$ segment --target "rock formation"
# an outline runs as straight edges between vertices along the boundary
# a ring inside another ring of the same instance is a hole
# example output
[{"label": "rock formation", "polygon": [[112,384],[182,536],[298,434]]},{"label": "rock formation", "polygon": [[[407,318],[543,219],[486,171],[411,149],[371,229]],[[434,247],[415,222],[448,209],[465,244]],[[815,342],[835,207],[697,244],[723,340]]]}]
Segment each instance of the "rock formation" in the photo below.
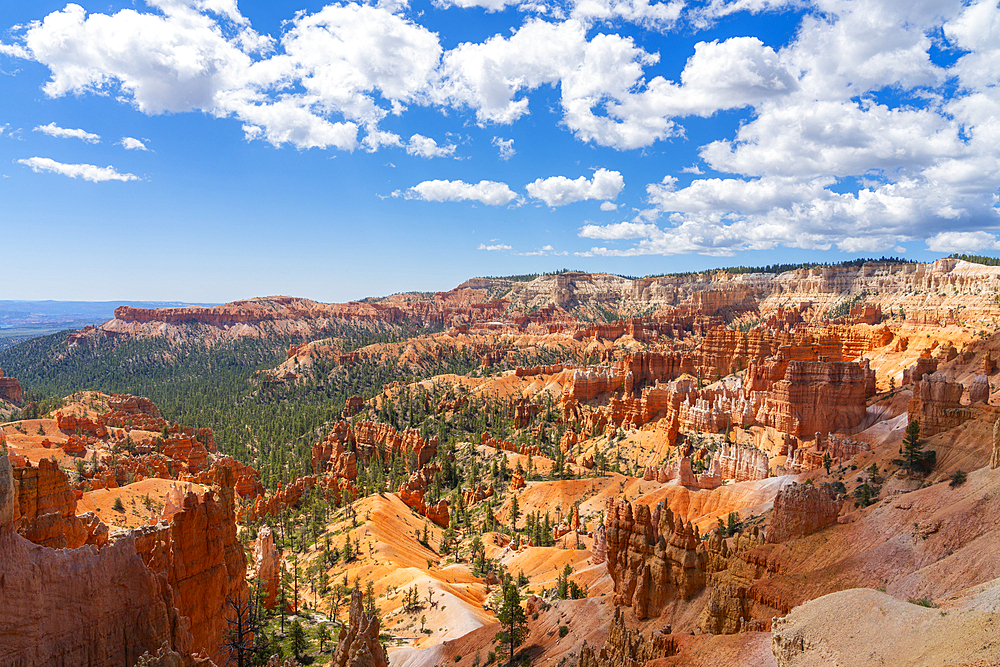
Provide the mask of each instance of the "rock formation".
[{"label": "rock formation", "polygon": [[72,432],[78,432],[89,434],[99,438],[107,437],[108,433],[107,428],[102,424],[95,422],[89,418],[72,414],[64,414],[60,412],[56,416],[57,427],[61,430]]},{"label": "rock formation", "polygon": [[[328,471],[339,477],[353,481],[357,478],[357,459],[367,463],[377,450],[388,456],[414,457],[419,468],[431,461],[437,453],[438,441],[435,436],[426,441],[415,428],[400,432],[390,425],[371,421],[360,421],[352,429],[348,421],[340,420],[325,439],[313,445],[312,452],[313,469],[317,474]],[[355,451],[347,452],[348,445]]]},{"label": "rock formation", "polygon": [[771,524],[766,537],[767,543],[780,543],[808,535],[836,523],[843,501],[830,484],[797,484],[793,482],[778,491],[773,504],[774,509]]},{"label": "rock formation", "polygon": [[400,485],[398,493],[399,497],[407,506],[426,517],[434,523],[443,528],[447,528],[450,522],[450,514],[447,500],[442,499],[435,503],[428,503],[425,497],[436,473],[440,472],[440,465],[435,462],[424,467],[414,472],[409,479]]},{"label": "rock formation", "polygon": [[670,509],[660,503],[652,513],[647,506],[639,504],[634,506],[622,499],[609,499],[606,518],[607,552],[607,565],[614,583],[614,603],[632,607],[637,618],[642,619],[659,615],[669,600],[687,598],[705,586],[705,553],[699,549],[700,539],[696,528],[674,516]]},{"label": "rock formation", "polygon": [[356,587],[352,592],[350,606],[348,630],[346,636],[342,636],[333,656],[331,664],[334,667],[388,667],[388,661],[385,651],[379,640],[380,623],[376,615],[369,616],[364,611],[362,591]]},{"label": "rock formation", "polygon": [[0,595],[4,608],[0,618],[0,664],[21,667],[48,665],[132,665],[147,651],[154,652],[164,644],[185,654],[190,653],[191,637],[174,606],[172,591],[147,568],[136,552],[134,537],[127,536],[98,551],[96,547],[59,551],[34,545],[15,532],[11,521],[15,499],[14,481],[7,457],[0,457]]},{"label": "rock formation", "polygon": [[938,366],[938,360],[929,356],[918,358],[915,365],[903,371],[903,379],[902,384],[906,385],[922,380],[926,374],[936,373]]},{"label": "rock formation", "polygon": [[969,388],[969,395],[970,403],[988,402],[990,395],[990,386],[989,379],[986,375],[980,374],[975,377]]},{"label": "rock formation", "polygon": [[920,437],[926,438],[964,423],[973,417],[973,409],[960,403],[965,389],[960,383],[949,381],[946,375],[937,371],[914,383],[913,396],[908,405],[909,419],[916,419],[920,425]]},{"label": "rock formation", "polygon": [[348,421],[341,420],[334,427],[325,439],[313,445],[312,450],[312,464],[314,473],[319,474],[328,472],[337,477],[349,480],[357,480],[357,458],[355,452],[345,450],[348,443],[353,444],[353,436]]},{"label": "rock formation", "polygon": [[169,524],[161,523],[134,531],[137,551],[150,570],[161,576],[174,592],[175,605],[180,613],[189,619],[194,651],[204,651],[218,663],[223,661],[224,652],[221,645],[231,611],[227,600],[239,597],[247,600],[248,590],[245,579],[247,566],[243,548],[236,537],[235,492],[231,469],[223,467],[217,470],[215,484],[202,498],[190,492],[185,495],[182,510],[173,515]]},{"label": "rock formation", "polygon": [[581,649],[578,667],[631,667],[643,665],[650,661],[675,655],[677,651],[676,637],[668,632],[656,631],[647,639],[637,632],[630,629],[626,626],[621,608],[616,606],[612,623],[604,646],[595,652],[585,641]]},{"label": "rock formation", "polygon": [[713,467],[718,461],[719,473],[723,479],[731,479],[737,482],[767,479],[769,475],[769,462],[767,453],[752,447],[724,443],[719,453],[713,457]]},{"label": "rock formation", "polygon": [[256,521],[268,515],[275,516],[285,509],[299,506],[305,493],[315,487],[321,489],[328,499],[338,506],[340,505],[343,491],[349,490],[353,497],[357,497],[357,489],[353,484],[335,477],[319,477],[314,475],[297,478],[291,483],[284,487],[279,484],[275,492],[268,496],[257,496],[252,506],[241,508],[238,515],[238,521]]},{"label": "rock formation", "polygon": [[19,382],[16,378],[6,377],[0,368],[0,399],[6,400],[19,405],[23,399],[23,391]]},{"label": "rock formation", "polygon": [[607,558],[607,540],[605,527],[601,524],[598,528],[594,536],[594,540],[592,548],[592,563],[596,565],[606,562]]},{"label": "rock formation", "polygon": [[990,465],[990,469],[995,469],[1000,468],[1000,418],[994,423],[992,441],[992,453]]},{"label": "rock formation", "polygon": [[17,532],[33,543],[57,549],[79,547],[86,543],[88,538],[88,530],[76,516],[76,497],[65,474],[53,460],[41,459],[37,467],[33,466],[28,461],[25,467],[16,467],[13,472],[18,491],[19,520],[16,525]]},{"label": "rock formation", "polygon": [[765,392],[761,407],[756,416],[756,422],[800,438],[811,437],[816,431],[823,432],[848,430],[860,424],[865,415],[867,397],[874,395],[875,373],[870,370],[867,359],[858,363],[806,362],[790,360],[775,356],[762,363],[751,363],[747,373],[747,390],[751,392]]},{"label": "rock formation", "polygon": [[256,581],[263,594],[263,603],[266,609],[273,609],[276,600],[279,578],[280,558],[273,541],[273,536],[270,527],[265,524],[260,529],[253,547],[253,564]]},{"label": "rock formation", "polygon": [[348,398],[343,409],[341,416],[344,419],[348,419],[361,411],[364,407],[364,399],[360,396],[356,395]]}]

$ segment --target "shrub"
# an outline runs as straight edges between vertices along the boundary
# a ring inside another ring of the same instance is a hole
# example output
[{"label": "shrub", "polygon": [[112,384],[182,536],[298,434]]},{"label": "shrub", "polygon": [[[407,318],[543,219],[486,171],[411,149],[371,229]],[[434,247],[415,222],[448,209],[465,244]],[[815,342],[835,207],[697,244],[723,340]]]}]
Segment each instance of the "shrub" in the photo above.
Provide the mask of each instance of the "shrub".
[{"label": "shrub", "polygon": [[568,626],[564,625],[560,625],[558,631],[558,636],[561,638],[565,637],[569,632],[569,630]]},{"label": "shrub", "polygon": [[914,598],[912,597],[908,598],[908,602],[921,606],[929,608],[937,608],[938,606],[928,594],[923,597],[919,598]]},{"label": "shrub", "polygon": [[955,488],[964,484],[967,478],[967,474],[961,470],[956,470],[951,476],[949,484],[951,488]]},{"label": "shrub", "polygon": [[125,509],[122,501],[120,497],[116,497],[112,507],[113,511],[124,512]]}]

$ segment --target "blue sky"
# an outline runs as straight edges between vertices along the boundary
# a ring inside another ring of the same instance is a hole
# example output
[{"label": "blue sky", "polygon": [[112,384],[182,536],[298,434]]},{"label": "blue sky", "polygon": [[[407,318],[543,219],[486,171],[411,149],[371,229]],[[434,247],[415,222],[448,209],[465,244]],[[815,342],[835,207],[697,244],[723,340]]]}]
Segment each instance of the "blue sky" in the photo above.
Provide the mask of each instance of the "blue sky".
[{"label": "blue sky", "polygon": [[743,264],[840,260],[888,253],[927,261],[955,251],[996,254],[1000,216],[1000,10],[995,2],[792,0],[670,0],[454,0],[347,3],[210,0],[4,3],[0,10],[0,235],[5,252],[0,299],[135,299],[216,302],[276,293],[339,301],[406,290],[445,290],[472,276],[579,269],[637,275]]}]

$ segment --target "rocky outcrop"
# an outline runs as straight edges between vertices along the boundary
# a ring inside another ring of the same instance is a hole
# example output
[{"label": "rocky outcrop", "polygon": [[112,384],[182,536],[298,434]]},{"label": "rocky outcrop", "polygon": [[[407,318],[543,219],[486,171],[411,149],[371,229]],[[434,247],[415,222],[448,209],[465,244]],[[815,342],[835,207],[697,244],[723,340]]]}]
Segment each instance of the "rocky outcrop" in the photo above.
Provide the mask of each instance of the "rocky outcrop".
[{"label": "rocky outcrop", "polygon": [[596,565],[606,562],[607,558],[607,540],[605,527],[602,525],[598,527],[594,539],[592,549],[592,563]]},{"label": "rocky outcrop", "polygon": [[114,394],[109,397],[107,402],[109,411],[135,415],[142,414],[155,418],[160,418],[161,414],[156,405],[148,398],[126,394]]},{"label": "rocky outcrop", "polygon": [[88,530],[76,516],[76,497],[65,474],[53,460],[41,459],[36,467],[27,462],[27,466],[14,468],[13,474],[18,488],[18,503],[20,518],[16,525],[17,532],[30,541],[40,545],[58,549],[79,547],[86,543],[88,538]]},{"label": "rocky outcrop", "polygon": [[724,443],[719,453],[713,457],[713,467],[718,464],[720,476],[724,479],[731,479],[737,482],[767,479],[769,475],[769,461],[767,453],[752,447]]},{"label": "rocky outcrop", "polygon": [[926,375],[931,374],[936,372],[938,367],[938,360],[929,356],[919,358],[914,365],[904,370],[902,384],[907,385],[920,380]]},{"label": "rocky outcrop", "polygon": [[402,456],[409,458],[410,454],[414,455],[417,467],[423,466],[430,462],[437,453],[438,441],[437,436],[431,437],[428,441],[421,437],[419,430],[415,429],[408,429],[402,432],[398,431],[390,425],[367,421],[363,421],[356,424],[354,428],[354,441],[359,455],[364,461],[368,461],[377,448],[381,448],[388,456]]},{"label": "rocky outcrop", "polygon": [[256,582],[263,596],[263,603],[266,609],[272,609],[275,604],[279,579],[280,558],[274,543],[271,528],[265,524],[260,529],[253,547],[253,566]]},{"label": "rocky outcrop", "polygon": [[686,523],[660,502],[652,513],[648,506],[639,504],[634,506],[622,499],[609,499],[606,518],[607,554],[607,567],[614,583],[614,603],[632,607],[637,619],[659,616],[669,600],[686,599],[705,586],[705,551],[700,549],[700,535],[690,522]]},{"label": "rocky outcrop", "polygon": [[810,437],[816,432],[846,431],[860,424],[866,413],[866,399],[875,393],[875,375],[864,358],[861,363],[808,362],[789,360],[777,355],[762,363],[751,363],[747,373],[747,390],[751,392],[764,392],[761,407],[756,416],[757,423],[800,438]]},{"label": "rocky outcrop", "polygon": [[844,499],[836,493],[831,485],[826,483],[820,485],[792,483],[780,489],[773,502],[774,509],[770,527],[766,537],[766,543],[781,543],[808,535],[836,523]]},{"label": "rocky outcrop", "polygon": [[364,611],[362,592],[358,587],[352,591],[349,615],[349,622],[346,636],[342,636],[333,656],[331,667],[388,667],[388,660],[385,651],[379,640],[380,623],[377,615],[367,615]]},{"label": "rocky outcrop", "polygon": [[514,423],[515,428],[523,429],[527,427],[533,418],[539,414],[540,410],[540,406],[525,398],[521,398],[512,402],[509,409],[509,414]]},{"label": "rocky outcrop", "polygon": [[568,385],[564,392],[564,396],[569,400],[584,402],[590,401],[602,395],[623,390],[627,381],[632,381],[627,373],[613,368],[589,367],[584,369],[572,370]]},{"label": "rocky outcrop", "polygon": [[91,544],[99,548],[103,547],[108,543],[109,537],[109,527],[93,512],[86,512],[78,517],[87,532],[86,544]]},{"label": "rocky outcrop", "polygon": [[970,403],[988,402],[990,395],[990,387],[989,378],[985,375],[981,374],[976,376],[969,388],[969,397]]},{"label": "rocky outcrop", "polygon": [[920,425],[920,437],[926,438],[962,424],[974,417],[972,407],[960,404],[965,388],[959,383],[949,381],[944,373],[936,372],[916,382],[913,388],[913,396],[908,405],[908,413],[911,420],[916,419]]},{"label": "rocky outcrop", "polygon": [[108,434],[107,428],[102,424],[95,422],[87,417],[70,414],[57,413],[56,418],[57,426],[60,430],[72,432],[78,432],[82,434],[89,434],[98,438],[105,438]]},{"label": "rocky outcrop", "polygon": [[352,483],[333,477],[321,477],[314,475],[297,478],[286,486],[279,485],[275,492],[269,496],[257,496],[252,506],[241,508],[238,517],[239,521],[257,521],[268,515],[275,516],[286,509],[300,506],[303,496],[311,489],[318,487],[325,495],[328,500],[339,506],[342,500],[342,492],[349,491],[353,497],[357,497],[357,489]]},{"label": "rocky outcrop", "polygon": [[0,461],[0,526],[12,526],[20,516],[19,507],[18,488],[13,477],[13,469],[8,456],[1,456]]},{"label": "rocky outcrop", "polygon": [[1000,418],[994,423],[992,439],[992,453],[990,465],[990,469],[995,469],[1000,468]]},{"label": "rocky outcrop", "polygon": [[471,489],[464,489],[462,493],[462,500],[465,507],[469,507],[485,499],[494,495],[495,490],[492,484],[488,485],[480,483]]},{"label": "rocky outcrop", "polygon": [[196,473],[206,468],[208,464],[208,452],[205,446],[197,438],[184,435],[180,435],[176,437],[170,437],[163,440],[160,449],[161,453],[173,460],[183,464],[187,472]]},{"label": "rocky outcrop", "polygon": [[210,468],[196,475],[184,478],[184,480],[210,486],[215,478],[217,468],[224,467],[231,469],[235,482],[235,492],[243,499],[256,497],[265,494],[265,490],[259,478],[259,473],[253,467],[243,464],[229,456],[219,456],[213,460]]},{"label": "rocky outcrop", "polygon": [[447,501],[442,499],[434,503],[427,502],[426,495],[435,475],[440,472],[440,464],[434,463],[422,468],[411,475],[409,479],[400,485],[398,493],[400,499],[408,506],[442,528],[447,528],[450,522],[450,514]]},{"label": "rocky outcrop", "polygon": [[348,419],[361,411],[364,407],[364,399],[360,396],[356,395],[350,397],[346,400],[344,409],[342,411],[341,417],[344,419]]},{"label": "rocky outcrop", "polygon": [[175,604],[180,614],[188,618],[195,652],[204,650],[217,664],[225,661],[222,639],[232,610],[226,600],[237,598],[248,599],[248,590],[245,578],[247,568],[246,557],[236,534],[235,493],[231,468],[217,469],[215,484],[202,498],[192,492],[185,493],[182,509],[173,515],[169,524],[161,523],[134,531],[137,551],[150,570],[163,578],[173,591]]},{"label": "rocky outcrop", "polygon": [[0,399],[6,400],[19,405],[23,400],[23,391],[19,382],[16,378],[6,377],[0,368]]},{"label": "rocky outcrop", "polygon": [[526,483],[523,474],[520,469],[515,469],[511,476],[511,481],[509,487],[510,492],[515,492],[526,487]]},{"label": "rocky outcrop", "polygon": [[541,456],[542,454],[537,445],[524,445],[510,442],[493,437],[489,432],[484,431],[481,437],[481,444],[491,447],[501,451],[508,451],[525,455]]},{"label": "rocky outcrop", "polygon": [[605,645],[596,651],[585,642],[581,648],[578,667],[635,667],[646,664],[650,661],[675,655],[678,650],[677,637],[661,630],[653,632],[648,640],[639,632],[634,631],[626,626],[621,608],[616,606],[613,620],[609,629]]},{"label": "rocky outcrop", "polygon": [[355,451],[346,451],[347,443],[353,444],[353,435],[348,422],[340,420],[325,438],[312,446],[312,464],[314,473],[319,474],[328,472],[334,476],[353,481],[357,479],[357,459]]},{"label": "rocky outcrop", "polygon": [[769,631],[772,617],[777,613],[787,613],[789,605],[767,587],[766,583],[752,580],[761,572],[750,551],[764,544],[764,533],[755,526],[727,539],[718,528],[712,531],[705,542],[711,588],[707,602],[699,618],[698,625],[704,632],[715,634],[731,634],[750,631]]},{"label": "rocky outcrop", "polygon": [[0,615],[0,664],[18,667],[49,665],[84,665],[105,666],[132,665],[147,651],[154,652],[164,644],[185,654],[190,652],[191,637],[174,606],[171,590],[146,567],[136,552],[134,537],[128,536],[98,551],[96,547],[58,551],[34,545],[15,532],[11,521],[15,496],[12,470],[6,457],[0,457],[0,598],[3,602],[3,611]]}]

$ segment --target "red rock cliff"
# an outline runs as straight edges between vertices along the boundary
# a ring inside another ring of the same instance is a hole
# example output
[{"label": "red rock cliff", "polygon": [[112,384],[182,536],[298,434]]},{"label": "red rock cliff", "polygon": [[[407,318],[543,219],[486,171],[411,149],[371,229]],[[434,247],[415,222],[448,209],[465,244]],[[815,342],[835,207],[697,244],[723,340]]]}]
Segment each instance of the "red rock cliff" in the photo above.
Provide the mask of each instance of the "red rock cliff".
[{"label": "red rock cliff", "polygon": [[1,369],[0,371],[0,398],[18,404],[22,403],[23,397],[23,392],[18,380],[16,378],[6,377]]},{"label": "red rock cliff", "polygon": [[14,468],[13,474],[18,491],[17,495],[20,518],[16,525],[17,532],[31,542],[56,549],[79,547],[87,541],[87,529],[76,516],[76,497],[65,474],[53,460],[41,459],[37,467],[29,465]]},{"label": "red rock cliff", "polygon": [[185,495],[182,509],[173,516],[169,523],[135,530],[137,549],[143,560],[153,572],[162,575],[173,591],[177,610],[189,619],[194,652],[204,650],[219,665],[226,661],[221,645],[231,610],[226,600],[239,595],[246,601],[248,594],[246,579],[247,562],[243,549],[236,536],[235,497],[233,474],[231,468],[219,467],[213,488],[202,498],[191,492]]},{"label": "red rock cliff", "polygon": [[842,500],[829,484],[814,485],[793,483],[780,489],[773,503],[774,511],[770,527],[766,536],[766,543],[780,543],[811,534],[836,523],[842,504]]},{"label": "red rock cliff", "polygon": [[800,438],[813,437],[817,431],[823,433],[847,430],[859,424],[865,416],[867,397],[875,394],[875,375],[865,359],[862,363],[807,362],[784,359],[779,355],[764,362],[751,364],[747,373],[746,387],[749,392],[764,392],[762,405],[756,416],[756,422]]},{"label": "red rock cliff", "polygon": [[606,518],[607,566],[614,583],[614,603],[632,607],[637,618],[642,619],[660,615],[669,600],[687,598],[705,586],[705,554],[696,528],[674,516],[670,509],[661,503],[652,513],[647,505],[638,504],[634,506],[624,499],[609,499]]},{"label": "red rock cliff", "polygon": [[4,606],[0,618],[0,664],[12,667],[29,667],[45,665],[68,665],[111,666],[132,665],[147,651],[154,653],[164,643],[182,653],[189,653],[191,639],[185,624],[174,608],[171,590],[148,569],[136,552],[134,538],[128,536],[100,550],[92,546],[71,550],[55,550],[34,545],[16,533],[11,522],[15,500],[12,471],[6,456],[0,458],[0,598]]}]

